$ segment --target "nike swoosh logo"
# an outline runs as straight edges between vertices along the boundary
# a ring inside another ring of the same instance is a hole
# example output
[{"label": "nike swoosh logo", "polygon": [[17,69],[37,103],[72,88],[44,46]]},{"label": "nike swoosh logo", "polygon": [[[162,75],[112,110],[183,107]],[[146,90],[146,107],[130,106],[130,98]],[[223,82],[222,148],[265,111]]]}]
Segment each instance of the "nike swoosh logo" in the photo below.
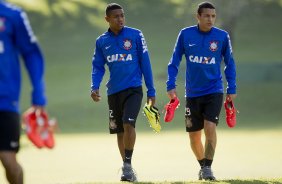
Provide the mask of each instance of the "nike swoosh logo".
[{"label": "nike swoosh logo", "polygon": [[110,48],[112,46],[110,45],[111,46],[106,46],[105,48],[106,50]]},{"label": "nike swoosh logo", "polygon": [[134,119],[128,118],[129,121],[134,121]]},{"label": "nike swoosh logo", "polygon": [[196,46],[196,44],[189,44],[189,47]]},{"label": "nike swoosh logo", "polygon": [[10,141],[10,146],[13,148],[17,147],[19,145],[18,142],[12,141],[11,143]]}]

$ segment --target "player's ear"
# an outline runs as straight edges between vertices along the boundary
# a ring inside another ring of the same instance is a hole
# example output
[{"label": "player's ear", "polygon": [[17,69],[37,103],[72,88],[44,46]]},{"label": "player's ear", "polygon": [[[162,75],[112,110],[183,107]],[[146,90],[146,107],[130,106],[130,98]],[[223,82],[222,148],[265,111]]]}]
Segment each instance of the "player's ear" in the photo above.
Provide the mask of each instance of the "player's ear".
[{"label": "player's ear", "polygon": [[196,19],[199,20],[200,18],[200,14],[198,12],[196,15]]},{"label": "player's ear", "polygon": [[105,19],[108,23],[109,21],[109,17],[107,16],[105,16]]}]

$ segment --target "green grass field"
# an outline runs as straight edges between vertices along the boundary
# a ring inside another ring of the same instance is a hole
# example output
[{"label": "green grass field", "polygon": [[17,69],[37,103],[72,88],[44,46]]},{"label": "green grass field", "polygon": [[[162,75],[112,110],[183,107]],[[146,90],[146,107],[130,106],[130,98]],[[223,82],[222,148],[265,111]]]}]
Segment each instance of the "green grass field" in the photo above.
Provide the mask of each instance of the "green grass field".
[{"label": "green grass field", "polygon": [[[78,134],[56,135],[57,144],[54,150],[37,150],[24,136],[22,140],[22,149],[19,155],[19,159],[25,169],[25,180],[27,184],[71,184],[80,183],[86,184],[106,182],[109,183],[118,182],[120,175],[118,172],[122,164],[116,143],[116,137],[113,135],[108,135],[108,131],[97,134]],[[281,183],[282,143],[282,136],[281,131],[276,130],[268,131],[240,131],[235,129],[221,130],[218,131],[218,144],[213,165],[215,175],[221,183],[251,183],[255,184],[272,183],[266,180],[277,178],[281,178],[273,183]],[[143,183],[151,182],[184,183],[197,182],[197,175],[199,168],[198,164],[189,147],[188,136],[184,131],[168,131],[164,129],[173,124],[163,124],[164,130],[158,134],[151,132],[137,134],[137,141],[134,153],[133,165],[137,172],[139,181]],[[1,167],[0,168],[0,184],[6,184]]]},{"label": "green grass field", "polygon": [[[46,62],[46,78],[48,101],[47,109],[51,116],[55,116],[58,120],[60,130],[57,136],[57,147],[53,150],[36,150],[24,136],[22,140],[22,149],[19,155],[19,160],[23,163],[26,173],[25,179],[27,184],[87,184],[104,182],[111,183],[118,182],[119,178],[118,170],[121,164],[116,143],[115,136],[108,135],[108,112],[105,84],[109,74],[106,74],[101,85],[102,102],[94,104],[90,98],[91,68],[91,60],[96,38],[106,30],[107,25],[103,20],[104,6],[108,1],[99,0],[95,1],[84,0],[76,1],[35,1],[44,6],[36,7],[30,1],[10,0],[26,7],[33,28],[39,40]],[[224,110],[221,114],[221,119],[218,129],[218,145],[215,158],[214,167],[215,174],[221,183],[244,184],[251,184],[282,183],[282,172],[281,168],[282,158],[282,126],[281,122],[282,116],[281,100],[279,96],[282,92],[282,63],[281,26],[278,22],[282,17],[281,7],[277,1],[252,1],[251,6],[241,13],[234,31],[234,38],[233,49],[237,67],[238,95],[235,104],[240,112],[237,116],[237,125],[235,129],[228,129],[224,122]],[[138,134],[133,163],[138,173],[139,179],[142,183],[197,183],[198,166],[189,147],[188,137],[184,131],[184,74],[185,62],[182,60],[178,80],[178,92],[181,102],[181,106],[176,112],[174,121],[169,124],[164,124],[161,134],[155,134],[150,130],[145,118],[141,114],[138,118],[137,127]],[[195,24],[196,20],[188,13],[181,17],[173,12],[175,7],[167,1],[159,0],[136,1],[132,7],[129,1],[116,0],[126,8],[126,15],[127,25],[141,29],[145,36],[149,48],[157,92],[157,107],[161,110],[168,101],[166,94],[166,66],[170,59],[178,32],[181,28]],[[25,70],[23,83],[21,112],[30,106],[30,87]],[[0,167],[0,184],[6,184],[2,167]],[[45,9],[49,2],[54,8],[52,12]],[[78,8],[78,12],[68,12],[68,8],[74,11]],[[142,6],[142,2],[150,4]],[[80,7],[72,6],[79,3]],[[59,4],[63,5],[60,11]],[[62,14],[53,14],[55,11]]]}]

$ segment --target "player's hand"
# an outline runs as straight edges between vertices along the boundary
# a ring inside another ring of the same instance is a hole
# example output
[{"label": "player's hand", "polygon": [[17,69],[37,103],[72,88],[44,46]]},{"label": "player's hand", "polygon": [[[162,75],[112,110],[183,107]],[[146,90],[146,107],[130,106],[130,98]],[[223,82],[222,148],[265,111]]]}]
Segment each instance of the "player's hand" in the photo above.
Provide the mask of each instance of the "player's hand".
[{"label": "player's hand", "polygon": [[101,100],[101,96],[99,94],[99,90],[98,89],[96,90],[92,90],[91,93],[91,98],[94,100],[92,101],[99,102]]},{"label": "player's hand", "polygon": [[[43,132],[44,128],[44,124],[45,122],[43,121],[41,121],[37,120],[37,118],[42,116],[43,113],[44,115],[44,117],[47,118],[46,122],[47,121],[48,121],[48,116],[48,115],[47,111],[46,111],[44,106],[34,105],[33,105],[27,109],[23,114],[23,117],[27,117],[33,114],[34,112],[37,124],[35,131],[40,134],[41,133]],[[24,121],[26,125],[29,122],[25,122],[25,119]]]},{"label": "player's hand", "polygon": [[147,104],[150,104],[151,101],[151,106],[154,106],[155,104],[155,97],[147,97]]},{"label": "player's hand", "polygon": [[173,98],[177,97],[176,89],[174,89],[176,88],[172,89],[168,91],[167,90],[167,94],[169,98],[170,99],[175,99]]},{"label": "player's hand", "polygon": [[226,96],[226,100],[229,101],[231,101],[235,99],[237,95],[238,94],[227,94]]},{"label": "player's hand", "polygon": [[26,111],[39,113],[40,114],[42,112],[46,112],[45,109],[45,107],[43,106],[36,105],[32,105],[31,107],[26,110]]}]

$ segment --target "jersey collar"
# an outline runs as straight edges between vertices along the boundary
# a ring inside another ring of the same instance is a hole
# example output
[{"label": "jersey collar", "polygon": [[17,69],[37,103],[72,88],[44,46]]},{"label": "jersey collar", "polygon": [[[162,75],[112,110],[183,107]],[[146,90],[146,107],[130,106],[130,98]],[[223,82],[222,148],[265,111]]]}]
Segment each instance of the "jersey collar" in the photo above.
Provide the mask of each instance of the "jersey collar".
[{"label": "jersey collar", "polygon": [[211,31],[205,32],[201,31],[199,27],[199,24],[197,24],[197,29],[199,33],[203,34],[207,35],[205,34],[209,34],[213,31],[213,27],[209,30]]},{"label": "jersey collar", "polygon": [[[119,35],[116,35],[112,32],[110,28],[108,28],[108,33],[112,36],[118,36],[122,34],[123,34],[124,30],[126,26],[124,26],[118,34]],[[0,0],[0,1],[1,1],[2,0]]]}]

